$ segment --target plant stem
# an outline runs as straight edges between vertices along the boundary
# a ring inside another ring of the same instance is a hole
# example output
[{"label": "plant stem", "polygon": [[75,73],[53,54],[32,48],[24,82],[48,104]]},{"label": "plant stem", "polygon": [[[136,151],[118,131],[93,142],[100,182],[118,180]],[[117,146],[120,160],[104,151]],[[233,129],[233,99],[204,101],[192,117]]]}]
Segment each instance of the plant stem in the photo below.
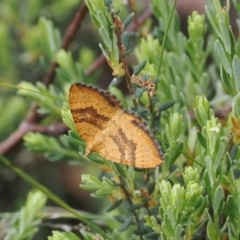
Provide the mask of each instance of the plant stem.
[{"label": "plant stem", "polygon": [[[132,201],[129,194],[124,185],[124,184],[123,180],[121,176],[119,176],[119,179],[121,183],[121,187],[130,205],[134,205],[132,203]],[[135,217],[136,223],[138,227],[138,229],[140,229],[139,220],[138,216],[135,210],[134,213],[133,211]],[[140,239],[142,240],[142,236],[140,236]]]},{"label": "plant stem", "polygon": [[158,68],[158,73],[157,75],[159,78],[161,66],[163,57],[164,49],[166,40],[170,25],[174,10],[175,10],[175,5],[176,7],[177,0],[174,0],[174,1],[171,11],[168,21],[168,23],[166,31],[163,38],[162,47],[160,57]]},{"label": "plant stem", "polygon": [[155,120],[154,122],[155,118],[155,114],[154,107],[149,91],[148,91],[149,107],[151,115],[150,122],[150,128],[153,133],[156,131],[154,131],[155,129]]},{"label": "plant stem", "polygon": [[[115,14],[113,10],[109,13],[111,13],[111,16],[116,28],[115,33],[116,33],[118,49],[119,49],[121,61],[123,65],[123,68],[125,73],[125,77],[129,91],[130,95],[133,95],[134,93],[133,87],[131,83],[131,77],[128,66],[125,53],[125,48],[123,44],[122,43],[121,34],[122,36],[122,22]],[[136,99],[133,99],[133,103],[135,108],[137,108],[137,103]]]}]

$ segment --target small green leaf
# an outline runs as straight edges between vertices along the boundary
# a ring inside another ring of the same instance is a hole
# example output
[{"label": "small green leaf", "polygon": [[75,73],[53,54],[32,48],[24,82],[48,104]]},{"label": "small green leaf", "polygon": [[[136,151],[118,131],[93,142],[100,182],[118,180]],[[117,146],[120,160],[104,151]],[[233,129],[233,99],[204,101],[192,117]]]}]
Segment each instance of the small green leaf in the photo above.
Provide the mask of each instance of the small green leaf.
[{"label": "small green leaf", "polygon": [[116,173],[117,173],[123,177],[126,178],[126,173],[125,166],[124,165],[113,162],[111,162],[114,169]]},{"label": "small green leaf", "polygon": [[167,102],[162,104],[158,107],[158,109],[160,112],[165,111],[173,106],[176,102],[175,100],[171,100]]},{"label": "small green leaf", "polygon": [[134,16],[134,13],[133,12],[131,13],[127,16],[123,22],[123,27],[125,28],[132,20]]},{"label": "small green leaf", "polygon": [[232,100],[232,104],[231,102],[232,108],[232,112],[235,117],[236,117],[240,116],[240,91]]},{"label": "small green leaf", "polygon": [[210,240],[214,240],[219,239],[216,232],[214,225],[210,220],[207,225],[207,235]]},{"label": "small green leaf", "polygon": [[50,236],[49,235],[48,240],[80,240],[80,238],[78,238],[78,236],[71,232],[65,232],[53,231],[52,234],[52,236]]},{"label": "small green leaf", "polygon": [[232,240],[239,239],[239,235],[238,231],[235,226],[232,222],[228,222],[228,227],[229,239],[234,239]]},{"label": "small green leaf", "polygon": [[83,147],[87,146],[86,145],[85,142],[81,139],[78,133],[72,130],[69,130],[68,133],[69,138],[75,143],[82,146]]},{"label": "small green leaf", "polygon": [[45,51],[45,53],[50,61],[51,61],[54,59],[55,55],[60,48],[61,44],[61,37],[59,29],[55,28],[52,21],[47,19],[43,17],[41,17],[38,24],[40,29],[40,33],[41,37],[39,39],[42,46]]},{"label": "small green leaf", "polygon": [[210,156],[206,156],[205,158],[206,168],[209,180],[210,180],[211,185],[212,187],[214,182],[213,178],[213,174],[212,163],[212,158],[211,160]]},{"label": "small green leaf", "polygon": [[165,214],[164,219],[164,220],[161,227],[162,227],[162,229],[165,235],[170,239],[174,236],[174,229],[175,225],[174,227],[171,222],[169,220],[167,216]]},{"label": "small green leaf", "polygon": [[[208,205],[208,199],[206,196],[205,199],[202,195],[196,203],[194,207],[196,209],[195,212],[198,217],[200,217],[203,213],[207,207]],[[198,205],[201,201],[201,205],[200,206]]]},{"label": "small green leaf", "polygon": [[104,159],[96,153],[93,153],[91,154],[86,158],[90,161],[98,164],[104,164]]},{"label": "small green leaf", "polygon": [[207,171],[208,170],[205,170],[204,175],[204,180],[207,191],[210,198],[211,199],[213,198],[213,194],[212,190],[213,192],[212,186],[209,175]]},{"label": "small green leaf", "polygon": [[221,35],[217,25],[216,22],[216,18],[215,13],[210,10],[206,5],[205,7],[206,15],[207,15],[209,22],[210,20],[211,25],[213,28],[215,33],[219,36]]},{"label": "small green leaf", "polygon": [[172,165],[182,153],[184,148],[184,143],[182,142],[177,142],[176,145],[175,149],[172,151],[171,152],[169,155],[169,160],[170,160],[169,164]]},{"label": "small green leaf", "polygon": [[123,232],[124,231],[130,226],[133,221],[133,217],[129,217],[131,218],[127,218],[123,224],[118,230],[119,232]]},{"label": "small green leaf", "polygon": [[133,75],[138,75],[143,69],[146,65],[147,64],[147,60],[144,60],[134,71]]},{"label": "small green leaf", "polygon": [[[116,10],[115,11],[115,15],[117,15],[121,12],[121,8],[120,8]],[[110,11],[112,10],[110,9],[109,9]]]},{"label": "small green leaf", "polygon": [[106,28],[102,26],[99,30],[99,32],[105,45],[108,49],[111,49],[113,44],[112,45],[112,41],[110,37],[108,32],[107,32]]},{"label": "small green leaf", "polygon": [[100,198],[105,197],[111,194],[113,192],[109,189],[103,188],[98,190],[94,193],[90,194],[92,197]]},{"label": "small green leaf", "polygon": [[226,174],[228,174],[232,166],[232,160],[228,151],[226,154],[226,162],[225,160],[226,166],[225,164],[226,170]]},{"label": "small green leaf", "polygon": [[232,195],[229,195],[227,199],[227,206],[229,210],[229,216],[232,222],[233,220],[234,222],[234,220],[239,218],[239,210],[236,204],[236,202]]},{"label": "small green leaf", "polygon": [[226,26],[226,22],[222,20],[220,20],[219,23],[219,27],[221,34],[220,36],[223,42],[224,46],[224,47],[229,54],[231,53],[231,42],[229,34],[229,26]]},{"label": "small green leaf", "polygon": [[112,4],[112,0],[105,0],[105,3],[108,8],[111,8]]},{"label": "small green leaf", "polygon": [[206,149],[207,149],[207,145],[206,140],[202,134],[202,133],[198,131],[197,134],[197,138],[200,144]]},{"label": "small green leaf", "polygon": [[137,98],[141,98],[141,96],[142,96],[145,91],[146,93],[146,89],[143,87],[137,87],[134,94],[136,97]]},{"label": "small green leaf", "polygon": [[146,190],[147,189],[149,194],[151,194],[153,192],[156,185],[156,181],[155,183],[153,180],[152,180],[148,181],[148,182],[146,186]]},{"label": "small green leaf", "polygon": [[141,208],[143,206],[139,204],[134,204],[130,206],[126,209],[130,212],[134,212],[136,210]]},{"label": "small green leaf", "polygon": [[232,74],[232,69],[230,64],[226,55],[223,47],[219,40],[216,40],[215,45],[215,49],[217,53],[224,68],[227,73],[231,76]]},{"label": "small green leaf", "polygon": [[109,83],[109,88],[114,87],[116,87],[122,82],[123,78],[124,77],[114,77],[110,84]]},{"label": "small green leaf", "polygon": [[220,65],[220,72],[221,78],[225,87],[226,87],[229,93],[233,96],[235,96],[237,92],[236,91],[236,90],[233,85],[233,80],[225,70],[225,69],[221,63]]},{"label": "small green leaf", "polygon": [[85,174],[82,174],[81,179],[82,177],[82,184],[79,186],[83,189],[90,190],[99,190],[97,189],[102,188],[103,184],[102,183],[99,179],[94,176],[89,175]]},{"label": "small green leaf", "polygon": [[99,46],[102,51],[103,55],[108,59],[110,59],[110,57],[108,53],[104,48],[102,44],[100,42]]},{"label": "small green leaf", "polygon": [[101,26],[105,28],[106,29],[108,29],[108,23],[106,18],[103,12],[99,10],[98,12],[97,10],[97,18]]},{"label": "small green leaf", "polygon": [[220,146],[218,148],[217,154],[214,160],[213,169],[216,170],[222,163],[224,157],[227,151],[228,144],[226,139],[222,138],[224,139],[219,140],[222,142],[220,142]]},{"label": "small green leaf", "polygon": [[181,236],[184,229],[183,228],[179,223],[175,229],[174,236],[173,240],[177,240],[181,239]]},{"label": "small green leaf", "polygon": [[90,12],[90,14],[91,18],[96,26],[98,27],[96,28],[100,28],[101,26],[98,20],[97,19],[96,14],[95,16],[95,12],[94,14],[89,8]]},{"label": "small green leaf", "polygon": [[122,202],[122,200],[118,200],[116,201],[115,202],[115,203],[108,206],[105,210],[107,212],[109,212],[113,210],[119,206]]},{"label": "small green leaf", "polygon": [[126,50],[124,54],[127,56],[131,55],[134,51],[134,50],[135,49],[130,47],[127,51]]},{"label": "small green leaf", "polygon": [[117,62],[119,61],[119,51],[117,41],[116,35],[114,33],[113,36],[113,42],[112,49],[109,49],[110,51],[111,60],[116,63]]},{"label": "small green leaf", "polygon": [[145,234],[144,235],[144,239],[152,239],[150,240],[155,239],[159,239],[159,235],[160,236],[158,233],[154,232],[150,232]]},{"label": "small green leaf", "polygon": [[176,220],[174,213],[175,213],[174,210],[176,209],[172,209],[172,207],[171,206],[167,206],[167,210],[166,213],[171,224],[171,227],[174,228],[176,227],[177,219]]},{"label": "small green leaf", "polygon": [[236,145],[234,145],[231,150],[230,156],[233,161],[236,157],[238,153],[238,146]]},{"label": "small green leaf", "polygon": [[233,59],[232,66],[233,70],[233,74],[235,83],[236,91],[239,92],[240,90],[240,60],[236,54]]},{"label": "small green leaf", "polygon": [[126,51],[129,49],[129,36],[128,32],[124,32],[122,36],[122,42],[124,46]]},{"label": "small green leaf", "polygon": [[214,212],[218,212],[220,209],[222,205],[223,201],[224,194],[223,190],[221,186],[218,186],[214,193],[213,202],[213,208]]},{"label": "small green leaf", "polygon": [[126,176],[128,180],[132,183],[134,183],[135,173],[134,168],[131,166],[129,166],[127,170],[127,172]]}]

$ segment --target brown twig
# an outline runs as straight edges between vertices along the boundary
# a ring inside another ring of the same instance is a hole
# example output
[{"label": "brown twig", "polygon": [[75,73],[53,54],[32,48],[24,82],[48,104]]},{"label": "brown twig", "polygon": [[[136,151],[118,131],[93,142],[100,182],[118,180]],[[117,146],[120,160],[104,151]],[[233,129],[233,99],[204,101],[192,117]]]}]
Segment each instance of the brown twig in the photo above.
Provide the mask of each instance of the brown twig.
[{"label": "brown twig", "polygon": [[88,12],[88,9],[84,1],[80,7],[74,17],[73,20],[67,29],[67,30],[64,36],[61,48],[67,49],[72,41],[76,35],[76,34],[79,29],[82,22],[85,17],[87,12]]},{"label": "brown twig", "polygon": [[23,136],[28,132],[30,131],[29,123],[28,125],[25,120],[19,125],[18,129],[14,132],[0,144],[0,154],[5,154],[11,151],[12,148],[22,141]]},{"label": "brown twig", "polygon": [[37,132],[49,135],[55,136],[59,136],[61,134],[66,133],[69,128],[62,122],[55,122],[55,123],[45,126],[38,124],[36,124],[32,125],[32,130],[30,131]]},{"label": "brown twig", "polygon": [[151,114],[151,122],[150,120],[151,125],[150,127],[153,133],[154,131],[155,133],[155,120],[154,122],[155,118],[155,114],[154,107],[150,94],[148,90],[149,109]]},{"label": "brown twig", "polygon": [[[38,126],[37,124],[41,118],[41,117],[36,111],[38,107],[37,104],[34,104],[29,112],[27,117],[25,121],[24,119],[15,132],[14,132],[6,139],[0,144],[0,154],[5,154],[9,152],[12,148],[21,142],[23,137],[27,132],[31,131]],[[85,2],[83,2],[74,17],[73,20],[66,31],[63,40],[61,47],[65,49],[67,49],[75,36],[86,14],[88,9],[87,8]],[[48,72],[45,76],[43,80],[44,84],[47,86],[53,82],[55,75],[55,71],[58,65],[55,61],[53,61]]]},{"label": "brown twig", "polygon": [[[93,63],[86,71],[86,75],[89,75],[98,68],[106,62],[106,60],[102,53]],[[152,13],[150,8],[148,6],[140,16],[139,14],[138,20],[139,26],[145,22],[147,18],[149,18],[150,17]],[[135,31],[137,30],[136,26],[132,21],[126,28],[127,31]]]},{"label": "brown twig", "polygon": [[[125,48],[122,42],[122,30],[123,28],[121,19],[113,12],[115,11],[111,11],[111,16],[113,21],[115,25],[115,31],[117,39],[117,43],[120,55],[121,61],[122,62],[125,75],[125,80],[126,78],[127,85],[130,95],[133,95],[134,93],[133,87],[131,81],[131,76],[129,70],[125,53]],[[134,107],[137,108],[137,104],[136,99],[133,99]]]},{"label": "brown twig", "polygon": [[120,53],[120,57],[122,62],[125,73],[125,77],[127,82],[127,84],[129,91],[129,92],[132,96],[134,92],[133,89],[131,82],[131,75],[130,75],[126,59],[125,52],[125,48],[122,42],[122,31],[123,25],[122,27],[122,22],[119,17],[115,15],[114,11],[111,11],[111,13],[112,19],[115,25],[115,31],[117,39],[118,48]]},{"label": "brown twig", "polygon": [[23,136],[29,132],[36,132],[51,135],[59,135],[67,132],[68,128],[63,122],[57,122],[53,124],[46,126],[41,125],[39,124],[31,123],[25,120],[19,126],[17,130],[18,131],[13,132],[9,138],[8,138],[0,144],[0,153],[2,154],[10,152],[13,146],[22,141]]},{"label": "brown twig", "polygon": [[103,63],[106,63],[106,59],[104,55],[100,55],[92,64],[85,72],[85,73],[87,76],[91,75],[94,71],[103,65]]},{"label": "brown twig", "polygon": [[54,60],[51,64],[50,68],[45,76],[43,80],[43,83],[47,86],[48,86],[52,83],[56,73],[55,69],[58,67],[58,63],[55,61]]}]

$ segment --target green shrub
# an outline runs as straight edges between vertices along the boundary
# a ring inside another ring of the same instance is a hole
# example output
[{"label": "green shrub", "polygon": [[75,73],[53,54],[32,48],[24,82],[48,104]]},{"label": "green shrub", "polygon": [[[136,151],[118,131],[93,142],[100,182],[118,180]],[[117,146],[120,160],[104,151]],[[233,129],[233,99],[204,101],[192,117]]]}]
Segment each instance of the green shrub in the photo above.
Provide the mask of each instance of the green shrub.
[{"label": "green shrub", "polygon": [[[24,143],[30,151],[41,153],[51,161],[65,160],[77,164],[85,164],[90,161],[101,165],[102,173],[100,177],[83,173],[81,188],[91,191],[91,196],[108,200],[108,206],[98,215],[90,215],[83,212],[79,213],[19,169],[13,167],[5,157],[0,157],[1,161],[46,195],[81,221],[83,225],[79,227],[80,236],[84,239],[233,239],[240,239],[240,186],[239,175],[240,153],[239,149],[240,135],[240,46],[239,37],[235,37],[231,29],[229,11],[230,3],[223,7],[218,0],[206,1],[206,16],[193,12],[188,18],[188,38],[182,33],[179,24],[179,17],[175,9],[176,2],[170,2],[166,0],[151,0],[151,8],[157,23],[152,29],[148,21],[134,32],[130,32],[127,27],[135,21],[133,13],[127,14],[119,2],[97,0],[93,1],[85,0],[91,16],[101,38],[100,48],[111,69],[113,77],[108,90],[117,96],[125,107],[142,116],[148,124],[157,141],[161,144],[164,155],[164,163],[158,167],[150,169],[136,169],[131,166],[111,162],[96,154],[84,156],[86,144],[77,133],[67,101],[68,91],[71,84],[78,82],[99,84],[102,80],[93,75],[89,76],[84,70],[94,54],[90,49],[81,49],[81,54],[86,54],[86,58],[80,57],[75,61],[71,53],[65,49],[60,49],[62,40],[60,32],[49,19],[41,18],[35,27],[40,31],[42,56],[41,61],[42,67],[49,66],[51,62],[56,61],[58,66],[54,83],[48,84],[39,82],[35,85],[24,81],[19,84],[19,93],[27,97],[39,105],[38,113],[45,118],[41,121],[46,130],[61,119],[70,129],[67,136],[62,134],[57,138],[44,134],[36,128],[24,136]],[[4,239],[31,239],[39,222],[37,207],[34,217],[13,220],[6,214],[2,215],[0,226],[10,229]],[[63,239],[81,239],[72,232],[54,231],[48,240]],[[118,87],[121,82],[126,80],[129,93],[126,98]],[[129,66],[128,60],[130,55],[136,56],[137,64]],[[231,7],[235,7],[239,17],[240,13],[239,3],[235,0]],[[28,230],[23,237],[20,230],[21,224]],[[30,196],[24,208],[29,209]],[[23,210],[11,216],[16,219]],[[29,48],[40,48],[30,44]],[[10,226],[5,222],[15,222]]]}]

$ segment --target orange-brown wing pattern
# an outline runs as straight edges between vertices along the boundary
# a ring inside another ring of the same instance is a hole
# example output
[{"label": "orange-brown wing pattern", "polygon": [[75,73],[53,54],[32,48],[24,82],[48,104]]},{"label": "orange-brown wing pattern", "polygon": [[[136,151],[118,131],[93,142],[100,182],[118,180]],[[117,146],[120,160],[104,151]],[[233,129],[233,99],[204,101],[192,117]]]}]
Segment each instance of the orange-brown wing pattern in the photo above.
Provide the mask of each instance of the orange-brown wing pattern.
[{"label": "orange-brown wing pattern", "polygon": [[121,105],[117,99],[113,96],[101,90],[91,86],[81,83],[71,85],[69,93],[69,104],[72,115],[78,132],[81,137],[86,143],[87,147],[91,147],[94,138],[97,133],[103,131],[107,124],[116,113],[117,111],[121,110]]},{"label": "orange-brown wing pattern", "polygon": [[137,116],[133,113],[124,110],[116,97],[106,92],[94,87],[80,83],[71,85],[69,93],[69,104],[72,115],[78,132],[81,137],[87,144],[86,151],[86,155],[92,152],[97,152],[102,156],[109,160],[119,163],[125,164],[139,168],[153,168],[161,164],[163,161],[161,149],[157,141],[151,133],[146,124]]},{"label": "orange-brown wing pattern", "polygon": [[102,156],[109,160],[119,163],[130,165],[139,168],[154,168],[162,163],[163,161],[161,149],[157,141],[153,136],[147,126],[135,115],[129,112],[124,111],[117,116],[114,116],[107,126],[104,131],[98,133],[94,141],[93,151],[98,152]]}]

